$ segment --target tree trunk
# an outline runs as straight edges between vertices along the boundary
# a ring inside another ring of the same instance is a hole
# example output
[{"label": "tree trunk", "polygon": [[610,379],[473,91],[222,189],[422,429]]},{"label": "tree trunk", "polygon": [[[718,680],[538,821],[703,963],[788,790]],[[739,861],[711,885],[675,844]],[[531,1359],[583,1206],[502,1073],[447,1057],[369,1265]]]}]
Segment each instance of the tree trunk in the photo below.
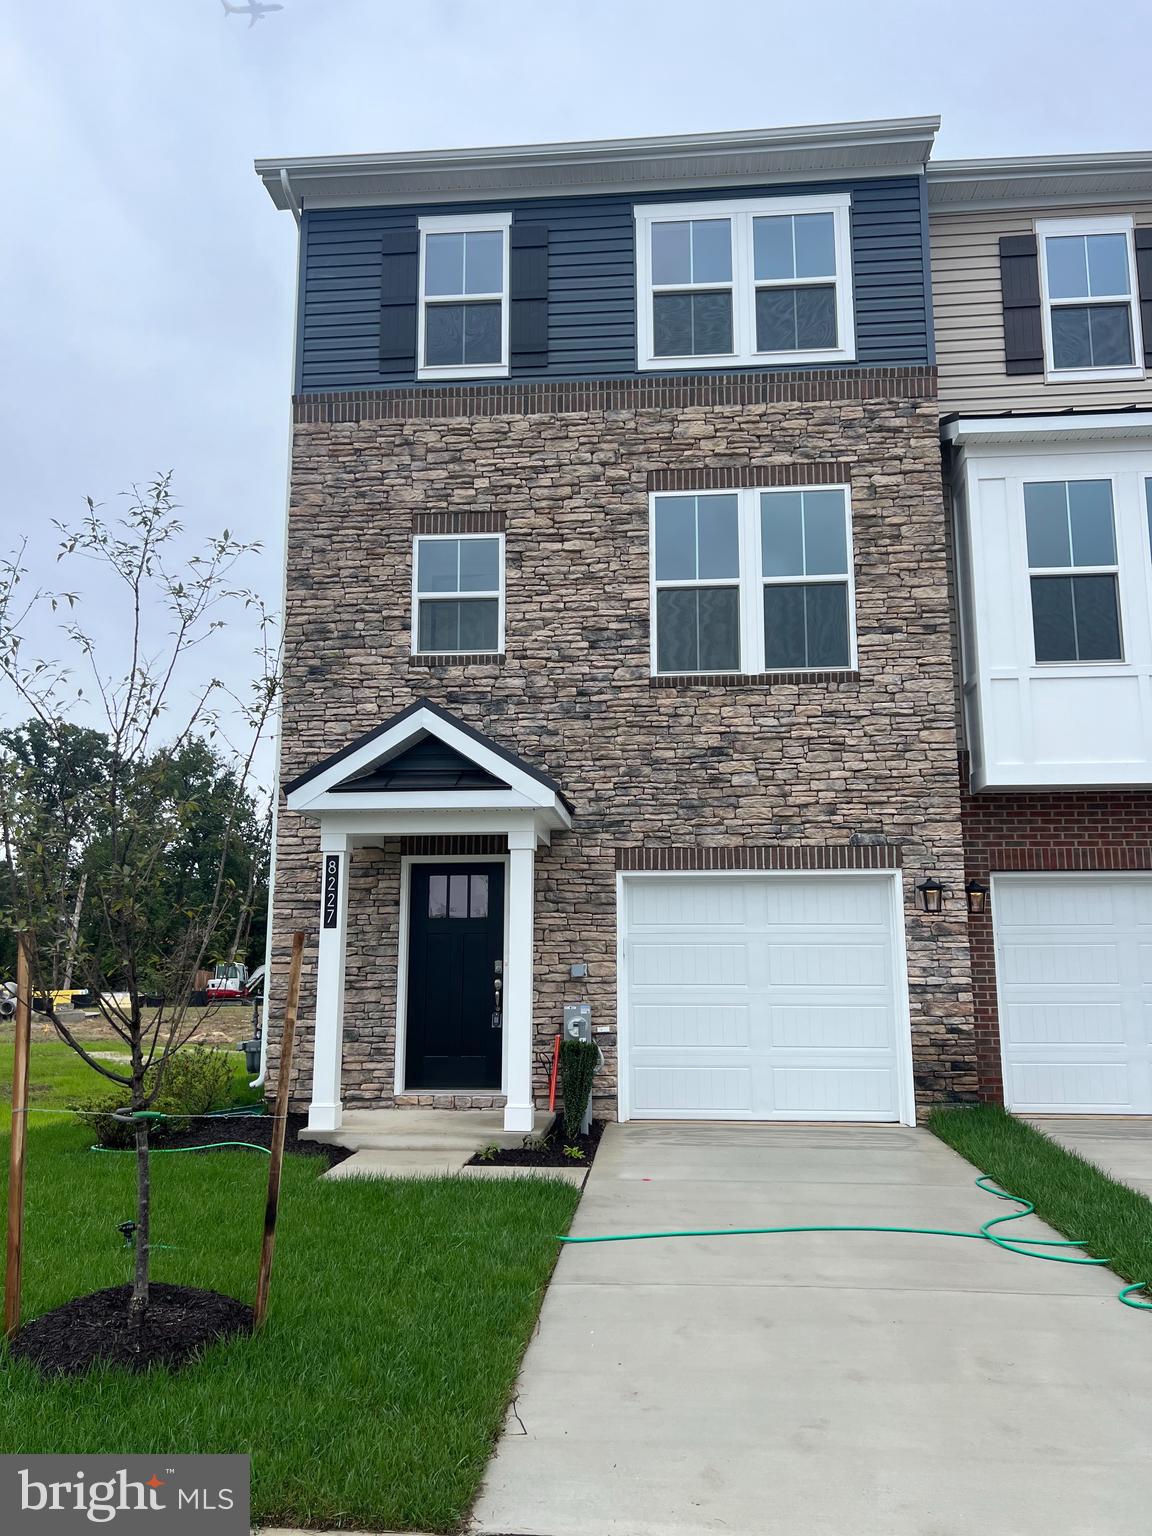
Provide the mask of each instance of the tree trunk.
[{"label": "tree trunk", "polygon": [[64,991],[71,991],[80,930],[80,924],[88,876],[86,872],[80,878],[71,920],[63,986]]},{"label": "tree trunk", "polygon": [[149,1301],[150,1209],[149,1120],[136,1120],[135,1125],[135,1145],[137,1172],[137,1199],[134,1272],[129,1316],[138,1328],[143,1324]]}]

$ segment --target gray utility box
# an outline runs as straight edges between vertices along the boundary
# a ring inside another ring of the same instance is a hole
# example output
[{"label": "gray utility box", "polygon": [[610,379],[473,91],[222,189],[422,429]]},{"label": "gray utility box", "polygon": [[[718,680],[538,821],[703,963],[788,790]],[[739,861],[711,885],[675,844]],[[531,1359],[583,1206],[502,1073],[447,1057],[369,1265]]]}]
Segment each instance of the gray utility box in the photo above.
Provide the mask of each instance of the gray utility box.
[{"label": "gray utility box", "polygon": [[563,1015],[563,1039],[590,1042],[592,1033],[591,1008],[589,1003],[564,1004]]}]

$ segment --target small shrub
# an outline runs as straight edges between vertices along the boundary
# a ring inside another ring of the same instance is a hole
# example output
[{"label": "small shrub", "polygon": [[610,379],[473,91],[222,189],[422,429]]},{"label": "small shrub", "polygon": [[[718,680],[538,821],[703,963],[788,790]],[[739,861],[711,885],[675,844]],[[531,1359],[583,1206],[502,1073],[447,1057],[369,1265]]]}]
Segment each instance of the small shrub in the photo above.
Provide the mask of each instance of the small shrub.
[{"label": "small shrub", "polygon": [[560,1075],[563,1105],[564,1129],[567,1142],[572,1143],[579,1136],[592,1091],[593,1078],[599,1059],[599,1048],[591,1041],[564,1040],[561,1045],[560,1058]]},{"label": "small shrub", "polygon": [[566,1145],[563,1149],[563,1155],[575,1161],[581,1161],[585,1159],[585,1153],[583,1149],[577,1145]]},{"label": "small shrub", "polygon": [[542,1152],[546,1150],[548,1143],[547,1138],[540,1136],[530,1134],[523,1137],[521,1144],[522,1149],[531,1152]]},{"label": "small shrub", "polygon": [[488,1144],[476,1154],[481,1161],[490,1162],[495,1160],[500,1150],[499,1144]]},{"label": "small shrub", "polygon": [[[200,1045],[187,1048],[171,1058],[164,1072],[161,1091],[151,1108],[173,1118],[151,1122],[150,1143],[163,1142],[187,1124],[186,1117],[205,1114],[228,1106],[231,1098],[232,1070],[227,1052]],[[112,1111],[126,1106],[127,1092],[118,1087],[69,1106],[93,1132],[101,1146],[126,1150],[136,1144],[133,1124],[115,1118]],[[150,1089],[156,1077],[151,1073]]]},{"label": "small shrub", "polygon": [[200,1115],[228,1107],[232,1093],[232,1066],[229,1054],[211,1047],[200,1045],[187,1048],[172,1057],[165,1070],[161,1092],[156,1108],[170,1114]]}]

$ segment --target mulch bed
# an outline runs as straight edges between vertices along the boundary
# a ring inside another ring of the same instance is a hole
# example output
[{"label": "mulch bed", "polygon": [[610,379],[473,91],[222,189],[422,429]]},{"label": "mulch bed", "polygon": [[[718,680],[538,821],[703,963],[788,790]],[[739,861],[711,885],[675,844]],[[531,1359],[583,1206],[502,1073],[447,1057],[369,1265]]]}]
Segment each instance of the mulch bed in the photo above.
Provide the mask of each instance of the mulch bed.
[{"label": "mulch bed", "polygon": [[[469,1165],[480,1166],[563,1167],[587,1168],[593,1161],[605,1127],[605,1121],[592,1120],[589,1135],[576,1137],[574,1142],[568,1141],[564,1134],[562,1115],[557,1117],[541,1148],[501,1148],[491,1156],[481,1157],[478,1153],[469,1160]],[[585,1153],[581,1160],[565,1156],[564,1147],[575,1145]]]},{"label": "mulch bed", "polygon": [[[190,1120],[186,1126],[157,1144],[157,1150],[202,1147],[226,1141],[239,1141],[270,1148],[275,1121],[273,1115],[254,1115],[238,1111],[236,1116],[218,1116]],[[354,1154],[351,1149],[300,1138],[300,1133],[306,1128],[308,1116],[302,1113],[290,1113],[287,1117],[285,1153],[324,1157],[331,1168]]]},{"label": "mulch bed", "polygon": [[253,1308],[237,1299],[211,1291],[170,1284],[152,1283],[148,1310],[140,1329],[129,1322],[130,1285],[123,1285],[82,1296],[24,1325],[8,1346],[11,1358],[28,1361],[46,1375],[79,1376],[98,1364],[110,1364],[141,1373],[154,1366],[173,1371],[193,1359],[204,1347],[229,1336],[253,1332]]}]

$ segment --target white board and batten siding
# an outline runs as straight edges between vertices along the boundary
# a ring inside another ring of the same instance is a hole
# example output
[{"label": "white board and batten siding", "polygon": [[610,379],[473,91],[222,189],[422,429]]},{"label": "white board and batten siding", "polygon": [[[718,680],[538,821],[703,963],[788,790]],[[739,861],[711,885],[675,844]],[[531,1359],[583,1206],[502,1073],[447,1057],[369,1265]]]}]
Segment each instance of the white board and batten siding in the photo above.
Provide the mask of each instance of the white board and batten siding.
[{"label": "white board and batten siding", "polygon": [[895,932],[898,880],[894,875],[682,875],[623,876],[621,884],[621,1038],[624,1078],[621,1111],[624,1118],[893,1121],[908,1117],[908,1024],[902,947]]},{"label": "white board and batten siding", "polygon": [[1134,404],[1152,408],[1152,378],[1090,382],[1046,383],[1043,375],[1006,375],[999,249],[1000,236],[1034,234],[1036,219],[1110,217],[1120,213],[1133,215],[1137,226],[1152,225],[1152,203],[1126,202],[1122,205],[1045,207],[1032,211],[1007,208],[986,210],[940,209],[930,215],[933,304],[941,413],[960,411],[983,415],[1007,409],[1057,411],[1070,407],[1107,409]]},{"label": "white board and batten siding", "polygon": [[1006,1105],[1016,1111],[1033,1113],[1152,1114],[1152,875],[995,875],[992,900],[997,956],[998,999]]}]

